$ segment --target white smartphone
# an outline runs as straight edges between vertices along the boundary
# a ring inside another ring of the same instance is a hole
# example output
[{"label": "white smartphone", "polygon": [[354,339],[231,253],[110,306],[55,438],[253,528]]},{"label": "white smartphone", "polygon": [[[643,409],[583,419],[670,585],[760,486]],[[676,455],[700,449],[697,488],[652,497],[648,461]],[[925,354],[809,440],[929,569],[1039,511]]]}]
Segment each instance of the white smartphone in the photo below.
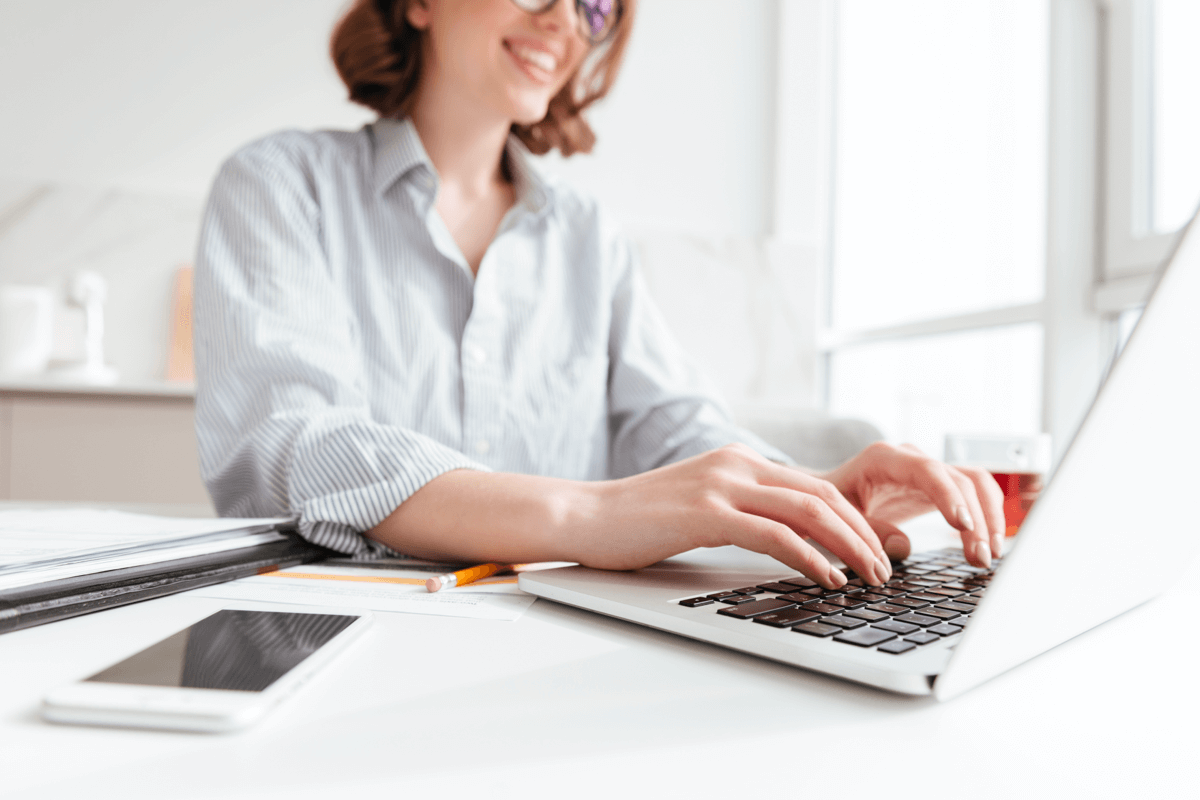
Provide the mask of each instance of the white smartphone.
[{"label": "white smartphone", "polygon": [[324,664],[362,633],[372,620],[369,614],[286,612],[224,609],[88,678],[55,691],[43,699],[42,717],[53,722],[211,732],[235,731],[251,724],[308,680]]}]

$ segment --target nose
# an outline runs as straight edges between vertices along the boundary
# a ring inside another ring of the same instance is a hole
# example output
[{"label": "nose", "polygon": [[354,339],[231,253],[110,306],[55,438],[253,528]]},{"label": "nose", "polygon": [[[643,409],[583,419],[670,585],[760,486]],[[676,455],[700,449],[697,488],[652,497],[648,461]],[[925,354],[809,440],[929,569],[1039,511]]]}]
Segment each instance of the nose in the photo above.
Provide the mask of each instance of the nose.
[{"label": "nose", "polygon": [[547,11],[533,16],[534,24],[541,29],[551,32],[558,33],[574,31],[578,26],[577,14],[574,0],[558,0]]}]

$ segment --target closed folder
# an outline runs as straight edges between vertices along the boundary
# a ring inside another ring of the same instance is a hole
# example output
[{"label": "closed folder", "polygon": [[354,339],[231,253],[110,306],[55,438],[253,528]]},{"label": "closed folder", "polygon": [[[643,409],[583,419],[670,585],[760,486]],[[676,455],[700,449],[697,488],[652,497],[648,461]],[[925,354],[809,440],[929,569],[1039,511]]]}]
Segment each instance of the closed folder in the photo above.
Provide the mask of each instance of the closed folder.
[{"label": "closed folder", "polygon": [[85,575],[0,591],[0,633],[34,626],[63,619],[318,560],[333,552],[309,543],[294,534],[288,534],[288,539],[209,554]]}]

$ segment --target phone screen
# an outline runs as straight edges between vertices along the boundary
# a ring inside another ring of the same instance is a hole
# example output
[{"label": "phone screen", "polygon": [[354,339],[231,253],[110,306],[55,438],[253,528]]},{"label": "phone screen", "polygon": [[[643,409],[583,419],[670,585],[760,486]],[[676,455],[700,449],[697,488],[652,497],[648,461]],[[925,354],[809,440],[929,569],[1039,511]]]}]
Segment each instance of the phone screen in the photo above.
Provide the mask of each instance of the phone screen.
[{"label": "phone screen", "polygon": [[357,616],[237,610],[222,610],[122,661],[86,679],[92,682],[257,692],[265,689],[357,620]]}]

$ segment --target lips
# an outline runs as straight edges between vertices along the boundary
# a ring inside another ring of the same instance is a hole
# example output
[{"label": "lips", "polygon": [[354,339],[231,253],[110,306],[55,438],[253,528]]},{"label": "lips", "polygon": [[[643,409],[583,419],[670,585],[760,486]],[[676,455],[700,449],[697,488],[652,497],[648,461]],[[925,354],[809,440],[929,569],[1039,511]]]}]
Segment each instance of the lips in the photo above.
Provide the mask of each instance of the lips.
[{"label": "lips", "polygon": [[546,50],[517,42],[505,41],[505,47],[518,63],[532,76],[540,80],[551,79],[558,67],[559,59],[552,53]]}]

